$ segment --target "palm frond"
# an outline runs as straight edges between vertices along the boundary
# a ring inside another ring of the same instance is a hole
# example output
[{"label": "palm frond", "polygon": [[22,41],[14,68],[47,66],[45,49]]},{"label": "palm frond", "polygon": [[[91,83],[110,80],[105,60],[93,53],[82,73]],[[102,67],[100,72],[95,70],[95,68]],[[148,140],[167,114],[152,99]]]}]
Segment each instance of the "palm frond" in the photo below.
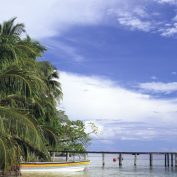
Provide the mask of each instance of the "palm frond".
[{"label": "palm frond", "polygon": [[11,170],[12,168],[13,167],[17,165],[18,163],[18,147],[17,145],[11,138],[4,134],[5,135],[1,134],[0,135],[0,163],[1,161],[0,166],[0,168],[3,172],[4,174]]},{"label": "palm frond", "polygon": [[45,85],[41,79],[33,72],[26,71],[21,69],[17,66],[14,65],[14,66],[9,67],[4,70],[0,72],[0,91],[1,95],[7,95],[16,93],[20,93],[28,97],[34,95],[32,96],[37,96],[38,92],[37,91],[45,89],[46,86]]},{"label": "palm frond", "polygon": [[5,22],[1,25],[1,31],[0,35],[14,35],[18,36],[21,35],[22,32],[25,32],[24,25],[23,23],[19,23],[15,24],[14,23],[16,19],[16,17],[13,18],[7,21],[3,21]]},{"label": "palm frond", "polygon": [[43,136],[39,130],[37,125],[38,125],[37,121],[28,115],[24,113],[11,108],[0,106],[0,116],[3,121],[4,126],[7,134],[20,137],[24,139],[28,142],[32,143],[34,147],[35,147],[42,150],[43,151],[45,150],[46,152],[46,149],[43,143]]},{"label": "palm frond", "polygon": [[43,132],[45,138],[51,147],[52,145],[53,149],[56,145],[57,143],[58,134],[57,129],[56,131],[53,127],[46,125],[41,125],[41,128]]}]

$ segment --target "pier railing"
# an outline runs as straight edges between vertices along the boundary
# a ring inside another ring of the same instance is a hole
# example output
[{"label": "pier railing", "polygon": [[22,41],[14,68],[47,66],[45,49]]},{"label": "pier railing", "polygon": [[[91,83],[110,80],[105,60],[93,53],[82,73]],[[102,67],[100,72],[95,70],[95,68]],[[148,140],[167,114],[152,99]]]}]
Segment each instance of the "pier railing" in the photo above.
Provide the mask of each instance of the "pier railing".
[{"label": "pier railing", "polygon": [[133,161],[134,166],[137,166],[138,157],[141,155],[147,156],[149,160],[149,166],[152,167],[153,165],[153,158],[155,155],[159,155],[164,156],[164,158],[160,160],[164,160],[164,166],[167,167],[177,167],[177,152],[118,152],[100,151],[87,151],[83,152],[77,151],[59,151],[55,152],[51,152],[52,156],[55,157],[56,153],[60,153],[65,155],[66,159],[67,162],[69,158],[69,154],[82,154],[85,158],[86,160],[86,155],[89,154],[100,154],[102,157],[102,166],[104,167],[106,163],[105,160],[105,155],[107,154],[118,155],[118,163],[120,168],[123,164],[123,156],[128,155],[134,156]]}]

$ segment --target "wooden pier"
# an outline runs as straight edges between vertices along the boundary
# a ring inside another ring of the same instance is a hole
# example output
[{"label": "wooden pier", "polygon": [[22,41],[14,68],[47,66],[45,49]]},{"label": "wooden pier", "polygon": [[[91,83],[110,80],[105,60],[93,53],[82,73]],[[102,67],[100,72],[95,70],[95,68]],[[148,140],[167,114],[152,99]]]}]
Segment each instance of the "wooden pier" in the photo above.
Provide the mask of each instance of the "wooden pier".
[{"label": "wooden pier", "polygon": [[[74,151],[57,151],[56,153],[59,153],[66,154],[66,161],[68,161],[69,155],[70,154],[83,154],[85,158],[86,154],[100,154],[102,158],[102,166],[103,168],[106,164],[105,157],[106,154],[112,154],[118,156],[118,165],[119,167],[123,166],[123,158],[125,155],[129,155],[134,156],[132,164],[135,166],[137,166],[138,157],[142,155],[147,156],[149,160],[149,166],[152,167],[153,167],[153,157],[159,155],[164,156],[164,166],[167,167],[177,167],[177,152],[116,152],[94,151],[78,152]],[[55,152],[51,152],[51,154],[55,154]]]}]

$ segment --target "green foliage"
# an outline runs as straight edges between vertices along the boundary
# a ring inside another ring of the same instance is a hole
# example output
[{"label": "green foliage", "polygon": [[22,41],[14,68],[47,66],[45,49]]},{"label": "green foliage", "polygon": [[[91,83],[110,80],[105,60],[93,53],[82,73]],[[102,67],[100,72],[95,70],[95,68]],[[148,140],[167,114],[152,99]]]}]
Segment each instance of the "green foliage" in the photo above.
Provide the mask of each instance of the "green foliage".
[{"label": "green foliage", "polygon": [[85,147],[88,143],[90,140],[89,134],[85,133],[85,126],[83,122],[78,120],[77,121],[73,121],[69,120],[68,116],[62,111],[58,111],[58,120],[60,123],[56,125],[58,125],[59,135],[60,135],[58,141],[56,148],[56,150],[65,151],[85,151]]},{"label": "green foliage", "polygon": [[24,23],[15,23],[16,18],[13,18],[0,25],[0,170],[5,174],[11,171],[19,171],[19,164],[21,160],[28,161],[34,160],[35,161],[42,160],[40,161],[50,160],[49,154],[49,150],[72,150],[83,151],[85,150],[85,146],[90,140],[89,135],[84,132],[85,128],[82,121],[73,121],[69,120],[68,116],[62,111],[57,110],[57,105],[63,96],[57,70],[48,62],[38,62],[36,59],[41,56],[46,49],[38,42],[31,39],[25,32]]}]

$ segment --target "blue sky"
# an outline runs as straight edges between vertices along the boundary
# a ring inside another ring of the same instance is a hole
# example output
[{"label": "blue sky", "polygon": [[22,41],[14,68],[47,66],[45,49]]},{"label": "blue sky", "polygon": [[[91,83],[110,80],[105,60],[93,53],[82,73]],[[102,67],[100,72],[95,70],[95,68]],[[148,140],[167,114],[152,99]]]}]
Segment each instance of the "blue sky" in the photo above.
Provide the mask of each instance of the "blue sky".
[{"label": "blue sky", "polygon": [[[97,0],[53,0],[45,2],[38,0],[25,1],[25,3],[21,0],[14,2],[8,0],[0,7],[1,13],[0,21],[4,21],[17,15],[18,21],[26,23],[27,32],[35,39],[47,46],[48,50],[40,60],[48,60],[56,66],[60,73],[60,80],[64,94],[64,98],[60,109],[64,109],[71,119],[80,119],[86,121],[87,126],[91,120],[98,128],[98,134],[93,136],[93,142],[88,148],[92,150],[137,151],[177,151],[177,40],[177,0]],[[9,12],[7,13],[4,6],[9,6]]]}]

